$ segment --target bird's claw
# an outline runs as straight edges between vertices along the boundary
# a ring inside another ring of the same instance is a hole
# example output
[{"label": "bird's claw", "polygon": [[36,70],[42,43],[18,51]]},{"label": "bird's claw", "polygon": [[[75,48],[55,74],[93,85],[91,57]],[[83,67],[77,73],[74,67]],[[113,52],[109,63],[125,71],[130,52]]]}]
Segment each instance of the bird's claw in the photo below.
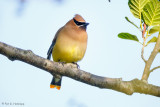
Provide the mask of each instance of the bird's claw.
[{"label": "bird's claw", "polygon": [[64,67],[64,64],[66,64],[66,62],[59,62],[60,65],[61,63]]},{"label": "bird's claw", "polygon": [[71,62],[77,66],[77,69],[81,68],[80,67],[76,62]]}]

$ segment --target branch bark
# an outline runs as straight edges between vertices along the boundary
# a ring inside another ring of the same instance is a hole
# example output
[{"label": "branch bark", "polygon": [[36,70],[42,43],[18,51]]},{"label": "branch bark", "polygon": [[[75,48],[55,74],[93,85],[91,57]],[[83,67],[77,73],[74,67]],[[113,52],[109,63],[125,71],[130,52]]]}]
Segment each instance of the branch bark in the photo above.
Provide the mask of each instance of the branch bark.
[{"label": "branch bark", "polygon": [[147,37],[144,37],[143,41],[144,39],[142,48],[141,52],[141,56],[142,60],[146,63],[146,61],[144,57],[144,50],[145,44]]},{"label": "branch bark", "polygon": [[153,68],[149,71],[150,73],[159,68],[160,68],[160,66],[158,66]]},{"label": "branch bark", "polygon": [[159,33],[157,41],[153,50],[148,60],[146,61],[144,71],[142,76],[142,80],[143,80],[147,81],[149,76],[151,72],[150,71],[151,66],[156,56],[160,49],[160,33]]},{"label": "branch bark", "polygon": [[127,94],[127,95],[131,95],[134,93],[140,93],[147,94],[155,96],[160,97],[160,87],[158,86],[153,85],[143,81],[142,80],[134,79],[130,81],[122,81],[122,79],[120,78],[111,78],[98,76],[84,71],[79,69],[77,69],[77,66],[73,64],[70,63],[66,64],[63,65],[56,62],[52,62],[52,61],[46,59],[34,54],[32,51],[28,50],[24,50],[17,48],[14,47],[1,42],[0,43],[0,54],[1,54],[7,57],[11,60],[13,61],[16,60],[22,61],[29,64],[44,70],[52,74],[59,74],[63,76],[66,76],[78,81],[94,86],[101,88],[110,89]]}]

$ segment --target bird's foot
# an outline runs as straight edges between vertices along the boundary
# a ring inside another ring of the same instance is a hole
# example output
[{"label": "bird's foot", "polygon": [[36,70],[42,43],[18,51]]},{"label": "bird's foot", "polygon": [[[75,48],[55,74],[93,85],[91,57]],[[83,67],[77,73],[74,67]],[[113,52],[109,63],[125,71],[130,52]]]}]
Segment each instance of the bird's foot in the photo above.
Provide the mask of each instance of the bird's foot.
[{"label": "bird's foot", "polygon": [[80,67],[76,62],[71,62],[77,66],[77,69],[81,68]]},{"label": "bird's foot", "polygon": [[66,65],[66,62],[58,62],[58,63],[63,65],[63,67],[65,63]]}]

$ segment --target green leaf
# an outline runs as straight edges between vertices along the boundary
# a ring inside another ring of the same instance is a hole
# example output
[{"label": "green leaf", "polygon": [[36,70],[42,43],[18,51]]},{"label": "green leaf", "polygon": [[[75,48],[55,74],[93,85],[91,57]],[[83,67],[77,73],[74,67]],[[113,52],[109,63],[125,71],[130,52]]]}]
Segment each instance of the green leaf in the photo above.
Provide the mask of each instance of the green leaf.
[{"label": "green leaf", "polygon": [[153,37],[150,41],[148,41],[146,45],[149,45],[147,44],[151,43],[157,42],[157,37]]},{"label": "green leaf", "polygon": [[141,19],[141,14],[143,10],[143,7],[151,0],[129,0],[128,4],[131,12],[135,17]]},{"label": "green leaf", "polygon": [[160,32],[160,26],[156,26],[152,27],[149,31],[149,35],[150,33],[152,36],[153,33]]},{"label": "green leaf", "polygon": [[128,17],[125,17],[126,20],[137,28],[139,29],[139,27],[128,19]]},{"label": "green leaf", "polygon": [[118,36],[119,38],[124,39],[133,40],[139,42],[138,38],[134,35],[127,33],[119,33]]},{"label": "green leaf", "polygon": [[149,26],[159,26],[160,24],[160,2],[157,0],[150,0],[150,2],[148,2],[145,6],[143,10],[145,11],[142,11],[143,19],[144,17],[144,22]]}]

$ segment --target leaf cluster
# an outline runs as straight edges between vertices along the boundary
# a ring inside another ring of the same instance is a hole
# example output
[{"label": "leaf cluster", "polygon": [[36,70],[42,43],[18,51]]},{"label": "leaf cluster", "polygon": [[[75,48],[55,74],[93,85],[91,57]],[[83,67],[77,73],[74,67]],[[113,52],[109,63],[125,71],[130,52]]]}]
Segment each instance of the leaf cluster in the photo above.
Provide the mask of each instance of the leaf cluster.
[{"label": "leaf cluster", "polygon": [[[160,32],[160,1],[158,0],[130,0],[128,1],[128,5],[129,7],[131,12],[135,18],[138,18],[140,23],[138,27],[134,22],[130,21],[128,17],[125,17],[126,20],[131,24],[142,32],[143,43],[139,42],[138,38],[136,38],[138,37],[129,33],[120,33],[119,32],[118,37],[122,39],[133,40],[138,42],[142,44],[145,42],[148,37],[157,32]],[[151,43],[153,43],[157,41],[157,37],[153,36],[155,37],[153,37],[149,40],[148,41],[145,45],[146,46]]]}]

